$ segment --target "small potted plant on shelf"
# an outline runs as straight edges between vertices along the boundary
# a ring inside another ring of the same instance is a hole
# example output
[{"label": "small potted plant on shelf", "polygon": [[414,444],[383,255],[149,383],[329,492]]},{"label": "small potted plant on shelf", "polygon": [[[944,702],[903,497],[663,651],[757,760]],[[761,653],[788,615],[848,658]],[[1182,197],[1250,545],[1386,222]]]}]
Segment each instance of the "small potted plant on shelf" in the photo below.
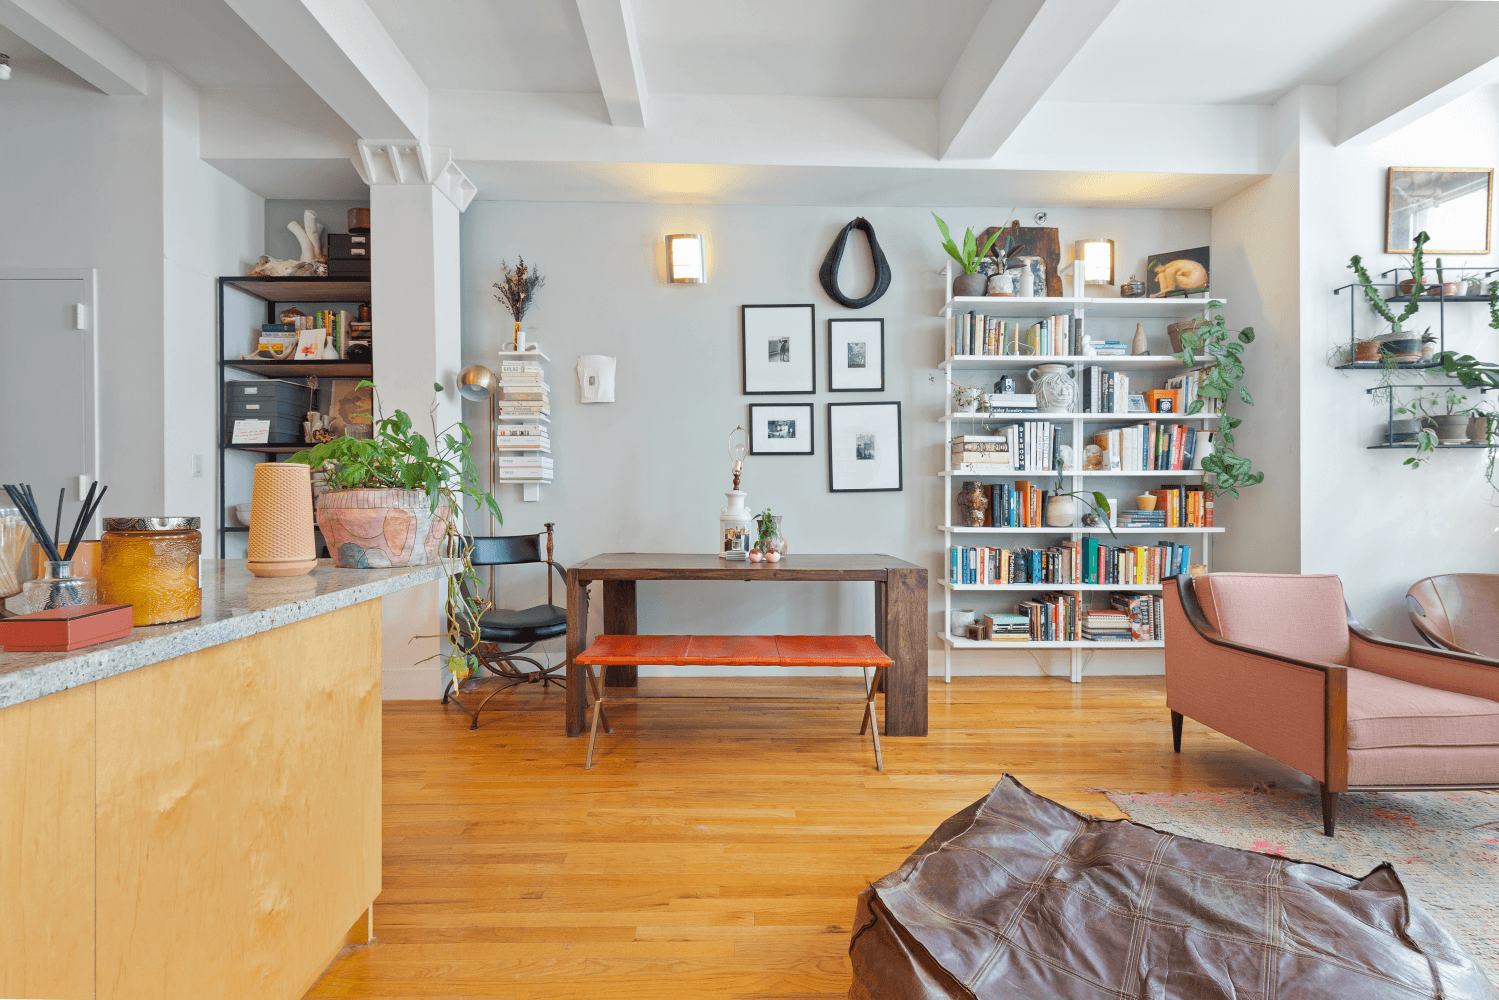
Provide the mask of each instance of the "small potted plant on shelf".
[{"label": "small potted plant on shelf", "polygon": [[955,243],[950,234],[948,225],[933,213],[943,237],[943,249],[963,268],[963,273],[954,277],[951,295],[956,296],[984,296],[988,277],[978,272],[980,260],[987,255],[1004,230],[996,231],[980,248],[972,228],[967,228],[961,250]]}]

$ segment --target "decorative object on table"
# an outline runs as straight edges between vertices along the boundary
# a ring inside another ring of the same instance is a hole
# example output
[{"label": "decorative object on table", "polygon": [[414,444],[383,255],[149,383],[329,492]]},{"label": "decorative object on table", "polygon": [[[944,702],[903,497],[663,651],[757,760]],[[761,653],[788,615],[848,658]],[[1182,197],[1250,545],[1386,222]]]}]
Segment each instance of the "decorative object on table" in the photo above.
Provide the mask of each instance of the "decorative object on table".
[{"label": "decorative object on table", "polygon": [[744,560],[752,546],[750,525],[752,517],[746,505],[746,493],[740,490],[744,458],[749,448],[749,436],[742,426],[737,426],[729,433],[728,452],[731,461],[732,489],[724,493],[729,503],[719,511],[719,543],[718,550],[720,557],[735,560]]},{"label": "decorative object on table", "polygon": [[983,642],[992,641],[993,637],[993,631],[992,626],[987,622],[968,625],[965,630],[965,638],[974,641],[981,641]]},{"label": "decorative object on table", "polygon": [[32,542],[32,536],[18,507],[11,506],[0,506],[0,603],[21,591],[22,583],[31,576],[27,554]]},{"label": "decorative object on table", "polygon": [[979,272],[979,260],[989,254],[1003,230],[995,230],[981,245],[970,227],[966,230],[961,248],[955,243],[945,221],[933,214],[943,238],[942,248],[963,269],[963,273],[954,276],[951,291],[951,296],[984,296],[987,285],[987,276]]},{"label": "decorative object on table", "polygon": [[814,455],[813,403],[801,404],[750,404],[749,455]]},{"label": "decorative object on table", "polygon": [[580,403],[615,403],[615,375],[617,367],[617,358],[592,354],[580,356],[576,365],[576,372],[578,383],[578,399]]},{"label": "decorative object on table", "polygon": [[[1026,997],[1343,997],[1376,1000],[1416,997],[1488,998],[1494,994],[1483,972],[1495,956],[1491,895],[1493,796],[1454,793],[1450,818],[1441,799],[1420,811],[1401,809],[1381,821],[1383,794],[1364,804],[1361,820],[1403,832],[1365,847],[1351,878],[1328,848],[1311,854],[1278,838],[1296,809],[1257,820],[1240,806],[1220,821],[1236,847],[1217,845],[1212,823],[1171,829],[1168,815],[1131,813],[1131,822],[1086,816],[1035,794],[1007,774],[990,793],[942,823],[900,866],[859,893],[849,949],[852,1000]],[[1408,858],[1400,870],[1429,870],[1435,885],[1452,884],[1461,892],[1455,899],[1433,892],[1433,911],[1423,906],[1414,883],[1383,862]],[[1471,956],[1438,919],[1449,906],[1461,908],[1471,934],[1485,949]],[[1148,921],[1110,892],[1149,884]],[[1175,797],[1200,803],[1197,815],[1226,804],[1215,789]],[[1448,849],[1427,850],[1424,843],[1450,829]],[[1074,917],[1059,930],[1061,912]]]},{"label": "decorative object on table", "polygon": [[788,553],[789,548],[785,538],[781,531],[781,522],[783,515],[775,515],[769,507],[754,516],[757,530],[755,545],[769,562],[778,562],[780,558]]},{"label": "decorative object on table", "polygon": [[1059,444],[1057,450],[1057,455],[1059,468],[1064,471],[1070,471],[1075,470],[1074,457],[1074,452],[1072,446],[1068,444]]},{"label": "decorative object on table", "polygon": [[334,335],[330,330],[324,334],[324,342],[322,350],[319,355],[319,360],[327,360],[336,361],[342,359],[342,355],[339,349],[334,342]]},{"label": "decorative object on table", "polygon": [[445,498],[434,511],[430,504],[427,492],[421,489],[376,488],[372,489],[333,489],[317,499],[317,523],[338,566],[346,568],[375,568],[428,565],[437,561],[439,548],[447,532],[452,510]]},{"label": "decorative object on table", "polygon": [[1092,341],[1091,334],[1085,332],[1082,338],[1080,348],[1080,356],[1091,357],[1097,356],[1097,350]]},{"label": "decorative object on table", "polygon": [[1139,280],[1133,273],[1129,279],[1120,285],[1120,298],[1133,298],[1145,296],[1146,292],[1145,283]]},{"label": "decorative object on table", "polygon": [[1137,322],[1135,331],[1131,345],[1131,354],[1135,356],[1148,355],[1149,353],[1147,341],[1145,333],[1143,329],[1143,323]]},{"label": "decorative object on table", "polygon": [[346,227],[348,232],[354,234],[367,234],[371,232],[370,213],[370,207],[353,207],[347,210]]},{"label": "decorative object on table", "polygon": [[955,636],[964,637],[968,626],[976,623],[976,613],[974,609],[955,609],[951,611],[950,624],[950,633]]},{"label": "decorative object on table", "polygon": [[250,268],[249,275],[253,277],[279,277],[286,276],[309,277],[326,277],[327,272],[326,264],[319,262],[309,262],[275,259],[262,254]]},{"label": "decorative object on table", "polygon": [[234,504],[232,508],[236,518],[242,526],[248,527],[250,524],[253,504],[249,503]]},{"label": "decorative object on table", "polygon": [[848,318],[828,319],[829,392],[868,391],[884,391],[884,319]]},{"label": "decorative object on table", "polygon": [[975,528],[984,526],[988,523],[987,514],[990,502],[987,492],[979,481],[965,481],[961,490],[956,498],[956,503],[962,515],[965,527]]},{"label": "decorative object on table", "polygon": [[1098,444],[1089,444],[1084,447],[1084,455],[1083,470],[1088,471],[1100,471],[1103,467],[1103,450]]},{"label": "decorative object on table", "polygon": [[[986,288],[986,295],[993,297],[1014,297],[1017,293],[1018,268],[1016,272],[1007,271],[996,273],[988,277]],[[992,260],[995,258],[985,258],[985,260]]]},{"label": "decorative object on table", "polygon": [[198,517],[105,517],[99,585],[103,603],[132,605],[133,623],[137,628],[196,619],[202,615],[202,596],[199,568],[202,551],[200,521]]},{"label": "decorative object on table", "polygon": [[811,304],[742,305],[742,390],[744,394],[815,394],[815,307]]},{"label": "decorative object on table", "polygon": [[1244,421],[1228,412],[1234,398],[1246,406],[1253,405],[1253,399],[1241,383],[1246,375],[1241,353],[1254,341],[1253,327],[1246,327],[1234,334],[1227,330],[1220,300],[1211,300],[1206,307],[1212,314],[1208,323],[1193,330],[1181,332],[1183,349],[1177,356],[1184,366],[1193,367],[1198,356],[1207,355],[1214,363],[1205,369],[1196,398],[1186,408],[1186,415],[1201,413],[1208,400],[1216,401],[1220,415],[1218,429],[1210,446],[1199,445],[1202,469],[1210,475],[1204,477],[1204,487],[1238,498],[1238,489],[1263,482],[1264,473],[1252,471],[1252,461],[1235,451],[1234,432]]},{"label": "decorative object on table", "polygon": [[305,463],[288,462],[284,463],[259,463],[255,465],[252,492],[252,515],[248,535],[247,568],[252,575],[259,577],[299,576],[310,572],[316,564],[310,467]]},{"label": "decorative object on table", "polygon": [[666,259],[669,283],[706,283],[706,237],[701,234],[672,234],[665,237]]},{"label": "decorative object on table", "polygon": [[1206,292],[1209,286],[1210,248],[1205,246],[1180,251],[1153,255],[1147,259],[1147,288],[1149,297],[1174,297]]},{"label": "decorative object on table", "polygon": [[1158,497],[1150,493],[1147,493],[1136,496],[1136,501],[1137,509],[1143,511],[1155,511],[1157,505]]},{"label": "decorative object on table", "polygon": [[1031,385],[1031,392],[1036,396],[1039,412],[1046,413],[1071,413],[1074,409],[1078,392],[1072,368],[1064,364],[1044,364],[1031,369],[1026,373]]},{"label": "decorative object on table", "polygon": [[1147,411],[1153,413],[1179,413],[1179,400],[1180,390],[1174,389],[1152,389],[1145,392]]},{"label": "decorative object on table", "polygon": [[1002,256],[1012,265],[1021,257],[1038,257],[1042,263],[1036,278],[1033,296],[1061,297],[1064,293],[1061,277],[1061,253],[1058,228],[1038,225],[1033,227],[1021,227],[1017,219],[1002,230],[1006,243],[1006,250]]},{"label": "decorative object on table", "polygon": [[313,263],[323,258],[321,250],[324,227],[317,223],[317,214],[311,209],[304,211],[302,223],[289,222],[286,227],[298,241],[300,252],[299,261],[307,263]]},{"label": "decorative object on table", "polygon": [[321,328],[310,328],[299,331],[299,337],[293,360],[302,361],[318,360],[321,355],[326,334],[325,330]]},{"label": "decorative object on table", "polygon": [[535,292],[544,285],[545,279],[541,274],[525,263],[523,257],[518,257],[518,264],[513,271],[503,258],[500,263],[503,280],[492,285],[499,292],[494,296],[512,315],[514,325],[511,341],[502,349],[512,351],[523,351],[527,349],[521,333],[521,325],[524,317],[533,303]]},{"label": "decorative object on table", "polygon": [[307,414],[307,418],[303,423],[303,442],[310,444],[320,443],[330,440],[337,435],[333,428],[334,418],[317,411],[311,411]]},{"label": "decorative object on table", "polygon": [[903,463],[900,402],[873,403],[828,403],[830,492],[900,491],[903,487]]},{"label": "decorative object on table", "polygon": [[[97,581],[93,578],[76,575],[71,560],[48,560],[45,564],[41,575],[22,584],[21,596],[18,600],[19,613],[28,614],[50,609],[97,604]],[[8,603],[7,608],[14,608],[16,603]]]},{"label": "decorative object on table", "polygon": [[1490,244],[1493,168],[1436,168],[1390,167],[1388,173],[1387,198],[1387,254],[1412,253],[1417,233],[1430,233],[1428,252],[1456,254],[1489,254]]},{"label": "decorative object on table", "polygon": [[1090,510],[1083,513],[1081,520],[1082,525],[1086,527],[1098,527],[1101,522],[1097,514]]},{"label": "decorative object on table", "polygon": [[[73,559],[108,487],[96,494],[98,484],[96,480],[91,486],[81,505],[66,546],[60,548],[52,534],[48,533],[36,505],[31,487],[25,484],[5,485],[4,490],[32,536],[47,558],[38,577],[22,583],[17,610],[22,614],[62,607],[94,604],[97,593],[96,582],[93,578],[76,574]],[[55,532],[60,538],[61,522],[60,504]]]},{"label": "decorative object on table", "polygon": [[1076,523],[1077,513],[1077,505],[1075,496],[1069,495],[1055,495],[1048,497],[1045,515],[1046,523],[1049,527],[1060,528],[1070,528]]},{"label": "decorative object on table", "polygon": [[1076,241],[1074,248],[1075,261],[1081,264],[1082,278],[1084,285],[1114,285],[1114,240],[1097,238]]},{"label": "decorative object on table", "polygon": [[1149,412],[1143,393],[1129,393],[1127,399],[1126,412],[1133,413],[1140,413]]},{"label": "decorative object on table", "polygon": [[1012,268],[1006,273],[1016,273],[1016,296],[1022,298],[1043,297],[1046,287],[1045,264],[1041,257],[1030,255],[1017,255],[1007,258]]},{"label": "decorative object on table", "polygon": [[58,652],[74,650],[129,637],[132,627],[131,606],[103,604],[59,607],[0,620],[0,649],[9,652]]},{"label": "decorative object on table", "polygon": [[[858,217],[843,227],[826,254],[819,272],[819,280],[825,292],[839,304],[852,309],[859,309],[872,304],[885,294],[889,287],[892,275],[888,262],[877,240],[873,226],[864,217]],[[857,228],[865,234],[870,251],[874,279],[869,292],[861,298],[850,298],[841,292],[837,284],[838,271],[851,233]]]}]

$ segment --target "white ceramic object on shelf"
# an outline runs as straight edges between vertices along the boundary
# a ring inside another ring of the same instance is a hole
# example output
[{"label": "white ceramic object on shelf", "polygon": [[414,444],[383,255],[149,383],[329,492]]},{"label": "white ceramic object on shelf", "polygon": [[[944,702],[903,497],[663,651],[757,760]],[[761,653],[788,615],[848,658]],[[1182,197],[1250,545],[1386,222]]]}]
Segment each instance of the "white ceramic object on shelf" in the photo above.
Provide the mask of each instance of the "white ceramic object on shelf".
[{"label": "white ceramic object on shelf", "polygon": [[243,526],[248,527],[251,522],[251,511],[254,504],[248,503],[241,503],[233,506],[233,508],[236,518]]},{"label": "white ceramic object on shelf", "polygon": [[976,612],[972,609],[955,609],[951,611],[950,630],[953,635],[960,637],[966,637],[966,626],[976,623]]},{"label": "white ceramic object on shelf", "polygon": [[729,504],[721,509],[719,555],[730,560],[745,560],[751,547],[752,529],[752,516],[746,505],[746,492],[737,490],[725,492]]},{"label": "white ceramic object on shelf", "polygon": [[1077,395],[1077,387],[1071,367],[1063,364],[1044,364],[1028,370],[1027,376],[1031,383],[1031,391],[1036,395],[1039,413],[1072,413]]},{"label": "white ceramic object on shelf", "polygon": [[1062,528],[1072,527],[1075,523],[1077,515],[1077,509],[1076,498],[1069,496],[1053,496],[1047,501],[1046,518],[1047,525],[1051,527]]}]

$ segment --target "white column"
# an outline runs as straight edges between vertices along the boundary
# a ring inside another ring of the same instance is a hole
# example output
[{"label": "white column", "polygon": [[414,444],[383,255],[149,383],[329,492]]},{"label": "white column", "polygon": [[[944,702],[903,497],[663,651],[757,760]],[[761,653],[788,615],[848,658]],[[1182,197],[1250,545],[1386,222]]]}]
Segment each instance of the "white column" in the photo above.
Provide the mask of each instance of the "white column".
[{"label": "white column", "polygon": [[[463,416],[454,381],[460,369],[461,320],[459,218],[476,191],[446,151],[411,140],[384,142],[361,140],[355,166],[370,185],[371,219],[371,279],[374,365],[373,378],[382,411],[387,415],[403,409],[432,444]],[[410,591],[411,600],[385,600],[382,613],[384,698],[439,698],[444,680],[440,658],[445,588],[438,586]]]}]

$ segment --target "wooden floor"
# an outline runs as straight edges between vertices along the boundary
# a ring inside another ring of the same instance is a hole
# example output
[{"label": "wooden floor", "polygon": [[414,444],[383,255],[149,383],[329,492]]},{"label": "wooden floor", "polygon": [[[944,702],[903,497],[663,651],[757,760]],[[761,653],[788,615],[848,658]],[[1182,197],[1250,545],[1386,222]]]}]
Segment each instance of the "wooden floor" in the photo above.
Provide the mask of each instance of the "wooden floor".
[{"label": "wooden floor", "polygon": [[[849,983],[846,953],[856,894],[897,866],[940,821],[983,795],[1007,770],[1037,792],[1098,816],[1121,815],[1096,788],[1153,791],[1245,786],[1261,779],[1312,787],[1309,778],[1188,721],[1182,756],[1173,755],[1162,678],[1097,678],[1075,686],[1063,680],[961,678],[930,683],[930,737],[883,740],[886,771],[875,772],[869,737],[858,738],[859,706],[681,702],[615,704],[593,771],[582,770],[586,738],[563,737],[562,694],[530,685],[497,696],[475,733],[462,715],[433,702],[386,702],[384,721],[384,883],[375,907],[376,944],[345,951],[307,996],[393,998],[828,998],[845,996]],[[642,680],[646,693],[685,693],[713,685],[736,692],[857,693],[859,681],[802,678],[743,681]]]}]

